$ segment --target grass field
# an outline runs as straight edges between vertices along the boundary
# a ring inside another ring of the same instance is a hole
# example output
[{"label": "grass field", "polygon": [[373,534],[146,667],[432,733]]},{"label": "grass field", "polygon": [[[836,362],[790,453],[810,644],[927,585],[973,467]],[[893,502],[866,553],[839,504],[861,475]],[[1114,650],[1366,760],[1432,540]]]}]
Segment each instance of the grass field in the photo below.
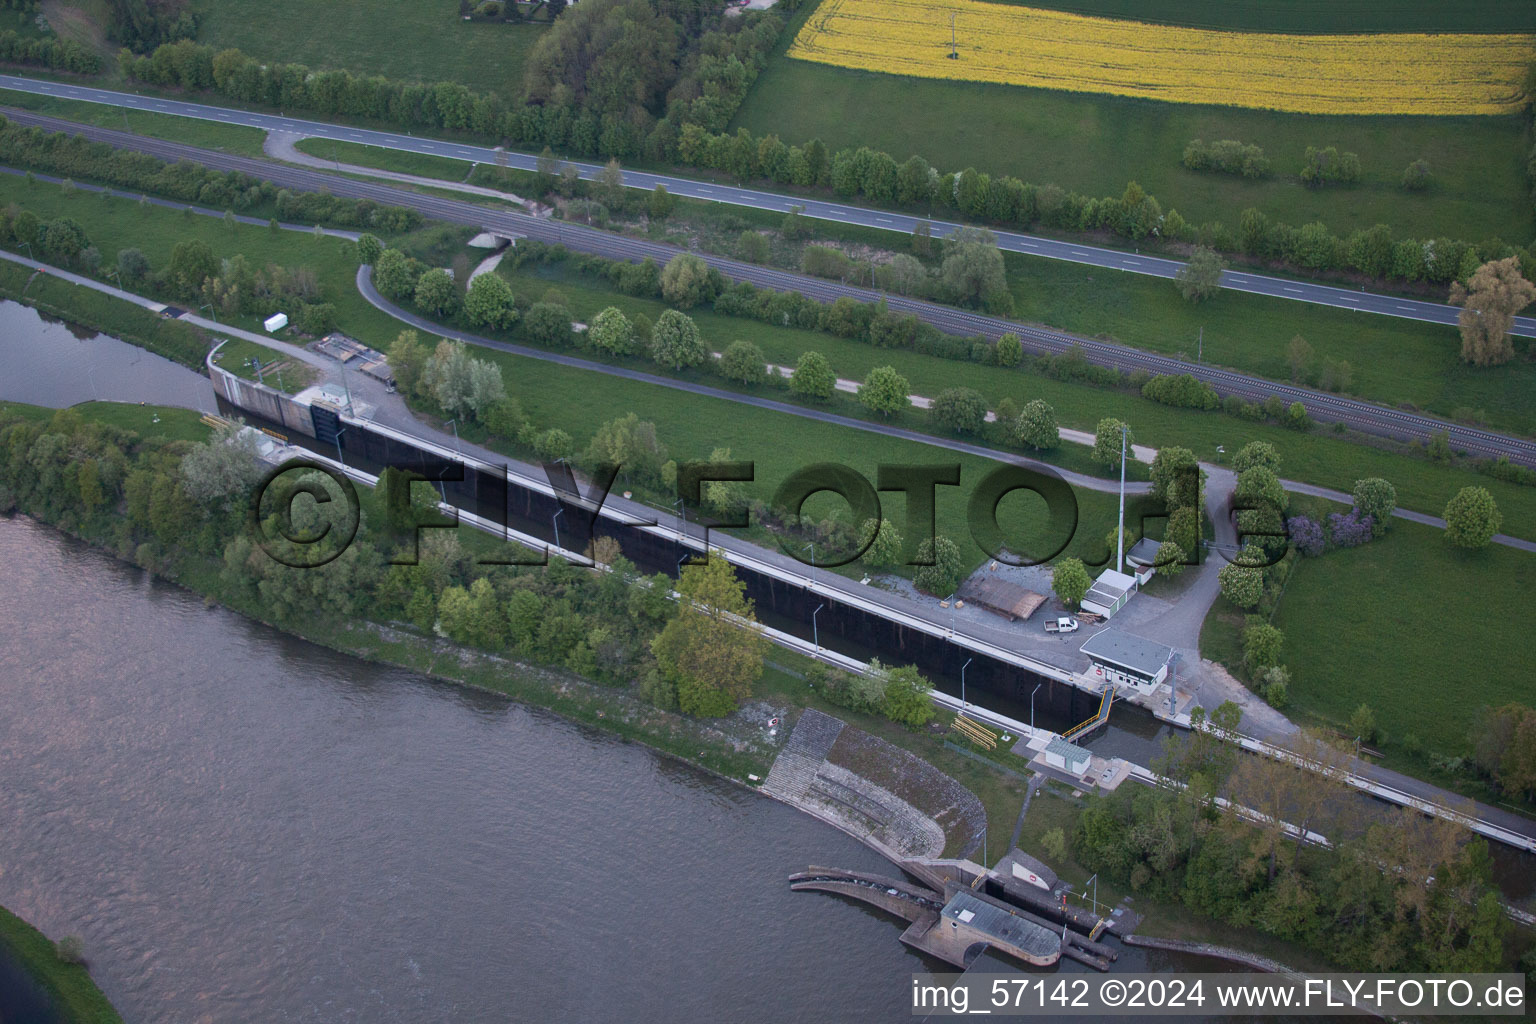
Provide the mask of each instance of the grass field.
[{"label": "grass field", "polygon": [[250,5],[240,0],[206,0],[198,6],[201,19],[198,41],[218,47],[235,47],[261,60],[295,62],[317,69],[343,68],[354,72],[422,82],[457,81],[476,91],[496,91],[507,101],[521,95],[523,60],[545,26],[461,21],[453,0],[331,0],[323,5],[301,0],[265,0],[255,18]]},{"label": "grass field", "polygon": [[1205,28],[1294,33],[1489,32],[1536,31],[1536,8],[1522,0],[1496,0],[1476,5],[1450,5],[1429,0],[1267,0],[1263,2],[1235,3],[1230,0],[1017,0],[1029,6],[1111,18],[1121,18]]},{"label": "grass field", "polygon": [[390,149],[345,141],[320,138],[306,138],[297,142],[295,146],[299,151],[322,159],[457,182],[463,180],[474,165],[467,161]]},{"label": "grass field", "polygon": [[[694,310],[695,319],[708,343],[718,351],[737,338],[752,340],[774,362],[791,365],[805,349],[825,353],[834,371],[843,378],[862,379],[873,366],[893,365],[909,379],[915,392],[931,396],[948,387],[975,386],[993,404],[1006,395],[1021,404],[1037,396],[1053,404],[1062,425],[1092,430],[1100,417],[1117,416],[1132,424],[1139,442],[1154,446],[1178,444],[1192,448],[1202,460],[1219,461],[1218,444],[1232,452],[1250,440],[1269,440],[1283,454],[1283,476],[1350,491],[1356,479],[1381,475],[1395,482],[1402,506],[1439,514],[1448,498],[1463,485],[1477,484],[1491,489],[1505,515],[1505,533],[1536,538],[1536,488],[1502,483],[1466,470],[1451,468],[1341,440],[1321,431],[1306,434],[1227,416],[1166,407],[1131,394],[1049,379],[1019,371],[941,359],[904,350],[882,349],[821,333],[772,328],[753,322]],[[586,316],[608,305],[654,317],[661,304],[626,296],[593,279],[576,277],[559,269],[522,270],[508,275],[516,291],[538,298],[551,285],[564,294],[578,314]]]},{"label": "grass field", "polygon": [[1288,636],[1284,660],[1292,669],[1291,698],[1298,707],[1334,723],[1343,723],[1360,702],[1371,706],[1391,742],[1415,733],[1430,748],[1457,753],[1467,748],[1467,735],[1481,706],[1531,700],[1530,666],[1536,655],[1536,607],[1528,601],[1503,599],[1536,589],[1536,557],[1498,546],[1467,553],[1448,546],[1438,530],[1399,520],[1385,538],[1357,548],[1299,561],[1273,620]]},{"label": "grass field", "polygon": [[801,28],[787,54],[792,58],[836,66],[930,78],[997,83],[1187,103],[1219,104],[1308,114],[1477,115],[1513,113],[1523,104],[1522,81],[1534,40],[1521,34],[1339,34],[1309,37],[1308,46],[1298,46],[1294,35],[1159,25],[978,0],[953,0],[943,9],[911,0],[822,0],[814,16]]},{"label": "grass field", "polygon": [[92,980],[86,967],[62,963],[56,954],[53,942],[22,919],[0,906],[0,953],[8,954],[38,983],[51,999],[61,1024],[122,1024],[121,1018]]},{"label": "grass field", "polygon": [[130,131],[134,133],[247,156],[261,156],[265,133],[261,129],[159,113],[56,98],[0,88],[0,104],[98,126]]},{"label": "grass field", "polygon": [[[947,172],[968,166],[1038,184],[1053,183],[1091,196],[1119,195],[1132,179],[1192,222],[1216,220],[1235,226],[1243,209],[1256,206],[1275,219],[1298,225],[1320,220],[1339,234],[1385,222],[1401,237],[1505,238],[1522,245],[1533,230],[1524,171],[1523,124],[1516,116],[1435,118],[1311,116],[898,76],[812,64],[779,56],[762,72],[732,124],[760,135],[774,131],[792,145],[818,137],[832,149],[866,144],[902,160],[917,153]],[[1188,171],[1180,163],[1185,144],[1194,139],[1235,139],[1261,146],[1273,164],[1276,177],[1259,181]],[[1360,154],[1363,181],[1350,188],[1308,189],[1298,177],[1306,146],[1335,146]],[[1420,157],[1428,161],[1435,181],[1424,193],[1407,193],[1399,187],[1404,168]],[[791,23],[786,39],[796,30],[805,14]]]},{"label": "grass field", "polygon": [[[1330,551],[1321,558],[1297,561],[1272,621],[1286,634],[1282,660],[1291,670],[1289,717],[1341,732],[1353,710],[1362,703],[1371,707],[1384,736],[1375,743],[1387,765],[1483,800],[1497,798],[1483,782],[1465,774],[1445,772],[1432,755],[1463,756],[1470,751],[1469,734],[1482,707],[1531,701],[1529,664],[1536,653],[1536,610],[1527,602],[1501,600],[1501,596],[1524,593],[1536,584],[1536,559],[1525,553],[1497,546],[1469,553],[1448,546],[1439,530],[1397,520],[1386,537],[1355,549]],[[1240,665],[1243,612],[1218,597],[1199,637],[1202,657],[1232,665]],[[1342,507],[1316,501],[1319,510]]]},{"label": "grass field", "polygon": [[[1313,371],[1320,370],[1326,360],[1349,361],[1354,375],[1348,393],[1389,406],[1407,402],[1446,418],[1473,415],[1498,429],[1527,434],[1536,433],[1536,408],[1529,399],[1536,390],[1536,361],[1519,355],[1508,365],[1490,368],[1475,368],[1461,360],[1458,329],[1227,290],[1196,306],[1185,301],[1167,280],[1091,268],[1039,257],[1005,254],[1017,318],[1036,321],[1088,337],[1108,338],[1130,346],[1194,359],[1203,329],[1203,361],[1279,381],[1290,379],[1285,349],[1293,336],[1302,335],[1314,350]],[[1530,353],[1530,342],[1517,338],[1517,352]]]}]

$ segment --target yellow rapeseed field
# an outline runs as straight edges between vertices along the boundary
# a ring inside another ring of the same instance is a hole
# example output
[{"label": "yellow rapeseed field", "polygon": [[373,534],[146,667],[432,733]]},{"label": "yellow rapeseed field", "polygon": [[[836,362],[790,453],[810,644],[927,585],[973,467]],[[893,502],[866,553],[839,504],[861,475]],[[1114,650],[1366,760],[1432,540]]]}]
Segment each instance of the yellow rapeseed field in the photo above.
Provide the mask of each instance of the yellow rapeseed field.
[{"label": "yellow rapeseed field", "polygon": [[[1173,102],[1227,105],[1316,114],[1499,114],[1519,107],[1524,69],[1536,55],[1536,36],[1455,34],[1307,35],[1212,31],[1085,16],[972,0],[824,0],[789,48],[790,57],[839,66],[908,75],[1141,97]],[[952,12],[959,59],[949,59]]]}]

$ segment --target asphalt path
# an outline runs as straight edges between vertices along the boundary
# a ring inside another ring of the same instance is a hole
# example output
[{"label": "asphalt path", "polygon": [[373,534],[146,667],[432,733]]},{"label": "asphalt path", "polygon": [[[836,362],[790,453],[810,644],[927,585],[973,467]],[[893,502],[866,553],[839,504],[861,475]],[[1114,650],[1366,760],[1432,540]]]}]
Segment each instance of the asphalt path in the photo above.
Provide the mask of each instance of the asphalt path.
[{"label": "asphalt path", "polygon": [[[19,76],[0,75],[0,87],[36,94],[149,111],[481,163],[502,163],[519,170],[536,171],[536,155],[460,142],[261,113]],[[962,224],[871,208],[642,171],[624,171],[625,185],[649,191],[661,183],[672,194],[700,200],[778,212],[801,206],[804,217],[909,234],[920,221],[928,221],[935,237],[944,237]],[[1221,285],[1230,290],[1445,325],[1455,325],[1461,309],[1445,304],[1230,269],[1222,274]],[[1173,278],[1184,264],[1180,261],[992,228],[1000,248],[1019,253],[1155,277]],[[1536,317],[1517,317],[1512,334],[1536,338]],[[590,179],[602,170],[601,165],[565,160]]]},{"label": "asphalt path", "polygon": [[[1005,333],[1017,333],[1027,350],[1039,354],[1079,353],[1091,362],[1130,372],[1142,370],[1155,374],[1190,374],[1212,385],[1222,395],[1235,394],[1254,402],[1275,396],[1287,403],[1301,401],[1316,421],[1341,422],[1363,432],[1402,441],[1427,441],[1435,432],[1446,431],[1453,447],[1484,457],[1508,456],[1513,462],[1536,467],[1536,442],[1333,394],[1267,380],[1203,364],[1195,364],[1125,346],[910,298],[705,254],[696,254],[729,278],[780,291],[795,291],[826,303],[846,295],[867,302],[884,299],[892,310],[913,314],[942,331],[956,335],[980,335],[994,340]],[[168,160],[189,159],[215,169],[240,171],[285,187],[414,208],[427,217],[510,235],[528,237],[611,258],[638,261],[649,258],[663,264],[684,250],[672,246],[489,206],[251,157],[247,157],[8,108],[3,112],[14,121],[72,133],[123,148],[149,153]]]}]

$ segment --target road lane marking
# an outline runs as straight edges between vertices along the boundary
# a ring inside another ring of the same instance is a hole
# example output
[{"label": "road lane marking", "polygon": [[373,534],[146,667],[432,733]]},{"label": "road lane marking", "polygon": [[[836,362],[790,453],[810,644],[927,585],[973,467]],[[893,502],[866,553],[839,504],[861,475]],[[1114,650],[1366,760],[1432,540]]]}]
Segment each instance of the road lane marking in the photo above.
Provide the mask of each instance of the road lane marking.
[{"label": "road lane marking", "polygon": [[1400,304],[1395,307],[1401,310],[1411,311],[1415,311],[1415,307]]},{"label": "road lane marking", "polygon": [[1133,259],[1125,259],[1123,262],[1128,265],[1140,265],[1140,261]]},{"label": "road lane marking", "polygon": [[1071,253],[1076,256],[1083,257],[1091,257],[1090,253],[1075,251]]},{"label": "road lane marking", "polygon": [[888,224],[892,222],[890,218],[877,217],[876,220],[879,222]]},{"label": "road lane marking", "polygon": [[1246,284],[1244,285],[1251,283],[1246,279],[1237,277],[1233,276],[1235,277],[1231,277],[1231,282],[1239,284]]},{"label": "road lane marking", "polygon": [[1285,291],[1297,294],[1302,294],[1304,293],[1302,289],[1286,286],[1284,288]]}]

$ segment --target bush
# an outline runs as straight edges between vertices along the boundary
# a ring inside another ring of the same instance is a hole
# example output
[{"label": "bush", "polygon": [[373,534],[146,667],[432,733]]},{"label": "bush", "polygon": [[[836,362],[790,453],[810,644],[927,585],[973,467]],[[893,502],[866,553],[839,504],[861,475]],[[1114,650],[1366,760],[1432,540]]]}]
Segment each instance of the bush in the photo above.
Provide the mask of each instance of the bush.
[{"label": "bush", "polygon": [[1353,548],[1369,542],[1376,534],[1370,517],[1361,514],[1358,509],[1352,509],[1347,513],[1330,513],[1328,519],[1328,527],[1329,539],[1335,546],[1343,548]]},{"label": "bush", "polygon": [[1184,150],[1182,162],[1187,169],[1198,171],[1211,171],[1238,175],[1252,179],[1264,177],[1270,173],[1270,165],[1261,148],[1252,144],[1244,144],[1235,140],[1223,140],[1208,144],[1197,138],[1191,141]]},{"label": "bush", "polygon": [[1340,153],[1336,147],[1330,146],[1323,149],[1307,146],[1300,175],[1304,184],[1314,187],[1332,183],[1351,184],[1358,182],[1361,172],[1358,155],[1350,152]]},{"label": "bush", "polygon": [[1303,556],[1314,557],[1322,554],[1325,547],[1325,536],[1322,524],[1306,516],[1294,516],[1287,519],[1287,530],[1292,544]]},{"label": "bush", "polygon": [[914,573],[913,582],[917,589],[926,593],[942,597],[953,593],[963,579],[964,569],[963,560],[959,547],[947,537],[939,536],[935,538],[924,539],[919,546],[916,559],[919,563],[932,560],[933,565],[919,565]]},{"label": "bush", "polygon": [[984,425],[987,409],[985,400],[980,393],[970,388],[961,387],[945,389],[933,401],[930,412],[933,419],[944,426],[961,433],[970,434],[978,433]]},{"label": "bush", "polygon": [[770,377],[766,359],[761,349],[754,344],[743,340],[733,342],[723,351],[719,364],[719,371],[726,379],[739,383],[748,385],[765,383]]},{"label": "bush", "polygon": [[[1286,678],[1278,679],[1263,686],[1262,695],[1265,701],[1272,707],[1278,709],[1283,709],[1289,704],[1288,691],[1288,673]],[[1284,672],[1283,667],[1272,671]]]},{"label": "bush", "polygon": [[1244,663],[1248,670],[1256,675],[1279,664],[1284,639],[1282,631],[1272,625],[1261,622],[1252,622],[1242,630],[1242,640]]},{"label": "bush", "polygon": [[1469,486],[1463,488],[1451,498],[1445,509],[1444,515],[1447,525],[1445,533],[1448,542],[1458,547],[1473,549],[1487,546],[1502,524],[1502,518],[1493,497],[1484,487]]},{"label": "bush", "polygon": [[1165,405],[1204,410],[1214,410],[1220,407],[1220,399],[1213,387],[1188,374],[1175,375],[1157,375],[1147,381],[1141,390],[1142,396]]},{"label": "bush", "polygon": [[1421,191],[1428,188],[1431,183],[1431,176],[1430,167],[1427,161],[1421,158],[1416,160],[1409,164],[1404,173],[1402,180],[1402,186],[1406,189],[1412,191]]},{"label": "bush", "polygon": [[826,358],[820,352],[808,351],[801,355],[790,377],[790,388],[797,394],[816,401],[826,401],[831,399],[835,391],[836,378]]},{"label": "bush", "polygon": [[79,936],[69,935],[59,939],[55,946],[55,952],[58,960],[66,964],[75,965],[81,965],[85,964],[83,940]]}]

